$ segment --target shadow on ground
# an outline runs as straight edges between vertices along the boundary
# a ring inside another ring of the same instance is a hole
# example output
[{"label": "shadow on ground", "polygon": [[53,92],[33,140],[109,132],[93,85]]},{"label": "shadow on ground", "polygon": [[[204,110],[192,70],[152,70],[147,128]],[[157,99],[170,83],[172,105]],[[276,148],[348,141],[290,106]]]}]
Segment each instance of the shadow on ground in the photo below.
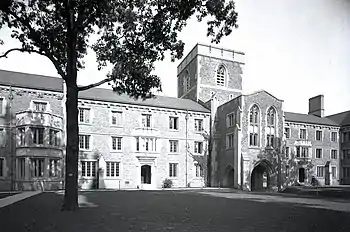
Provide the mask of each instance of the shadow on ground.
[{"label": "shadow on ground", "polygon": [[97,232],[114,231],[176,231],[187,232],[206,231],[210,232],[243,231],[266,231],[271,232],[276,231],[280,232],[291,231],[350,231],[350,226],[346,219],[350,216],[349,212],[309,207],[305,204],[285,201],[263,200],[263,195],[252,195],[251,199],[241,197],[239,193],[220,193],[228,195],[238,195],[234,197],[218,196],[216,192],[194,191],[121,191],[113,192],[82,192],[80,199],[84,200],[87,206],[81,208],[76,212],[61,212],[62,195],[55,193],[43,193],[9,206],[0,209],[1,226],[0,232],[14,231],[19,232],[30,231],[41,232],[45,231],[80,232],[99,231]]}]

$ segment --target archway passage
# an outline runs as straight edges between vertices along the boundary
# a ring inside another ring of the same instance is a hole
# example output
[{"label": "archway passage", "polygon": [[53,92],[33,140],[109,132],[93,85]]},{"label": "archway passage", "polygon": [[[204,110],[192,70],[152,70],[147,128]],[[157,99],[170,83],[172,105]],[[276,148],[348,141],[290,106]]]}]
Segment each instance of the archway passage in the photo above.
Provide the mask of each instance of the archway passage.
[{"label": "archway passage", "polygon": [[224,187],[230,188],[234,188],[234,169],[232,167],[228,167],[226,171],[226,174],[224,178]]},{"label": "archway passage", "polygon": [[141,168],[141,183],[144,184],[151,184],[151,166],[149,165],[142,165]]},{"label": "archway passage", "polygon": [[270,185],[269,183],[270,179],[270,175],[267,167],[261,164],[259,164],[253,169],[251,177],[251,190],[254,191],[263,191],[269,189]]}]

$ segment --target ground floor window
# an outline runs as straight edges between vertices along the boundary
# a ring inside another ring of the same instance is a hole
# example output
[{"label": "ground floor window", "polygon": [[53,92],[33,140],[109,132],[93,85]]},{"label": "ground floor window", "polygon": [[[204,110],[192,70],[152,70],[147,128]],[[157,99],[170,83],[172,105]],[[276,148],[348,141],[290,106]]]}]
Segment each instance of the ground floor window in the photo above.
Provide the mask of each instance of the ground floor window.
[{"label": "ground floor window", "polygon": [[177,177],[178,165],[177,163],[170,163],[169,166],[169,177]]},{"label": "ground floor window", "polygon": [[58,159],[50,159],[49,168],[49,173],[50,177],[58,177],[59,175],[59,169],[60,165],[59,165],[60,163]]},{"label": "ground floor window", "polygon": [[30,160],[31,172],[31,176],[34,177],[43,177],[44,175],[44,158],[33,158]]},{"label": "ground floor window", "polygon": [[5,161],[4,163],[4,158],[0,158],[0,177],[3,177],[4,175],[4,165]]},{"label": "ground floor window", "polygon": [[20,178],[24,178],[25,176],[25,158],[18,158],[18,174]]},{"label": "ground floor window", "polygon": [[203,173],[203,170],[201,165],[197,163],[196,165],[195,163],[195,173],[196,177],[202,177]]},{"label": "ground floor window", "polygon": [[337,178],[337,169],[334,165],[331,169],[332,174],[331,172],[332,178]]},{"label": "ground floor window", "polygon": [[96,163],[98,162],[94,161],[81,161],[82,175],[84,177],[95,177],[96,175]]},{"label": "ground floor window", "polygon": [[319,177],[324,177],[325,169],[325,167],[323,166],[317,166],[316,169],[316,176]]},{"label": "ground floor window", "polygon": [[120,163],[118,162],[106,162],[106,176],[109,177],[119,177],[119,175]]}]

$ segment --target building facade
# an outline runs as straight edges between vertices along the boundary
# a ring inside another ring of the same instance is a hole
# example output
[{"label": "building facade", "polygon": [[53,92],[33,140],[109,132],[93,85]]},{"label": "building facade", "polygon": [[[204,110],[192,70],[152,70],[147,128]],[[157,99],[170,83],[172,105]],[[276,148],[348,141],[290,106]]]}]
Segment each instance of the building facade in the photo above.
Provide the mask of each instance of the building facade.
[{"label": "building facade", "polygon": [[[350,111],[324,117],[323,96],[317,96],[309,99],[309,114],[285,112],[283,108],[283,101],[263,90],[248,94],[242,94],[242,78],[245,53],[201,44],[197,44],[181,62],[177,68],[178,88],[178,98],[158,96],[145,100],[136,100],[125,95],[120,95],[108,89],[94,88],[79,93],[78,105],[79,139],[79,187],[83,189],[98,188],[121,189],[160,189],[166,179],[170,179],[175,187],[192,187],[215,186],[237,188],[248,190],[277,190],[289,185],[308,185],[314,179],[321,185],[350,184]],[[4,71],[0,71],[0,190],[11,190],[59,189],[64,187],[65,127],[65,90],[63,81],[58,78]]]}]

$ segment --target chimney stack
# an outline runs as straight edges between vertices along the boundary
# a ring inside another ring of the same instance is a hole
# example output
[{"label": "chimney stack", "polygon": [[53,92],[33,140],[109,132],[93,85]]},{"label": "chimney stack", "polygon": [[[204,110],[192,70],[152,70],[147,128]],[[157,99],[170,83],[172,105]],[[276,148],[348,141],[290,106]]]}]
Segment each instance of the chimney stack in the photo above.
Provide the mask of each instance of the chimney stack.
[{"label": "chimney stack", "polygon": [[324,95],[320,95],[313,97],[309,99],[309,110],[308,114],[320,117],[324,117]]}]

